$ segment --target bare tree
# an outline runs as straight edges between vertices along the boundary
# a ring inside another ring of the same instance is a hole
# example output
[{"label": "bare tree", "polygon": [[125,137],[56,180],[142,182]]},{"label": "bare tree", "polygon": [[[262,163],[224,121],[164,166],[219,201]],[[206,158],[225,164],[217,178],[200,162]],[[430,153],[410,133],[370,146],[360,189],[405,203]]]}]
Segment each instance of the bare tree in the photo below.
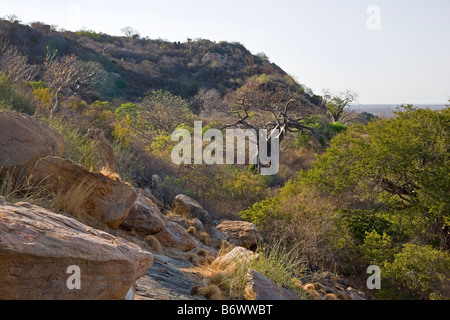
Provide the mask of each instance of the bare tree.
[{"label": "bare tree", "polygon": [[[263,129],[271,133],[265,142],[269,155],[271,151],[271,140],[278,137],[280,143],[284,140],[289,133],[301,133],[310,135],[316,143],[320,135],[315,129],[302,123],[308,114],[307,106],[308,104],[303,95],[298,91],[286,86],[282,86],[275,81],[262,81],[257,78],[252,78],[247,81],[245,86],[238,90],[234,97],[235,103],[232,107],[231,114],[238,118],[235,122],[224,126],[224,128],[235,127],[255,130],[259,140],[259,131]],[[258,171],[262,165],[258,162]]]},{"label": "bare tree", "polygon": [[323,97],[326,104],[328,114],[332,117],[333,122],[338,122],[342,116],[345,108],[351,103],[355,102],[358,98],[358,94],[354,91],[350,90],[342,91],[338,93],[331,93],[329,89],[325,89],[323,92]]},{"label": "bare tree", "polygon": [[5,20],[12,23],[20,23],[22,22],[17,15],[13,14],[9,14],[4,17]]},{"label": "bare tree", "polygon": [[24,81],[32,81],[38,73],[38,68],[36,65],[28,64],[28,56],[22,53],[18,50],[16,46],[10,45],[8,41],[0,41],[0,70],[7,75],[8,75],[11,82]]},{"label": "bare tree", "polygon": [[215,89],[200,89],[197,94],[194,98],[194,106],[197,112],[201,113],[205,117],[212,117],[217,118],[219,113],[226,111],[226,104],[222,98],[220,92]]},{"label": "bare tree", "polygon": [[129,26],[122,28],[121,31],[125,36],[129,38],[133,38],[135,39],[140,37],[140,33],[136,30]]},{"label": "bare tree", "polygon": [[80,88],[92,82],[92,80],[95,74],[95,69],[90,67],[84,67],[79,62],[75,55],[67,55],[60,57],[56,57],[57,52],[51,54],[47,54],[44,64],[44,72],[43,79],[52,90],[52,101],[51,103],[53,106],[50,113],[50,117],[53,117],[59,109],[59,96],[62,92],[67,96],[71,93],[76,94]]}]

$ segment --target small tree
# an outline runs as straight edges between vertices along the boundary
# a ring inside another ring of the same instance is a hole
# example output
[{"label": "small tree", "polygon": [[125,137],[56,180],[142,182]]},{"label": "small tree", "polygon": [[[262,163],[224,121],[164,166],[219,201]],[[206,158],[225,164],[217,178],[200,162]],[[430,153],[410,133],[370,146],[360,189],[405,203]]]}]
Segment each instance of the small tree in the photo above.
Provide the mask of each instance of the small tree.
[{"label": "small tree", "polygon": [[52,54],[47,54],[44,64],[44,72],[43,77],[49,88],[52,88],[52,99],[51,99],[53,106],[50,113],[51,119],[59,109],[59,94],[65,93],[67,97],[70,93],[77,93],[80,88],[88,84],[92,81],[95,71],[93,68],[86,68],[81,65],[75,55],[67,55],[60,57],[56,57],[57,51]]},{"label": "small tree", "polygon": [[8,41],[0,41],[0,70],[7,75],[8,75],[11,82],[24,81],[28,82],[33,80],[38,72],[38,68],[36,65],[32,65],[28,64],[28,56],[18,51],[17,47],[10,45]]},{"label": "small tree", "polygon": [[327,109],[328,114],[332,117],[332,122],[338,122],[343,114],[345,108],[351,103],[355,102],[358,98],[358,93],[354,91],[350,90],[342,91],[336,94],[330,92],[329,89],[325,89],[323,93],[323,98],[325,102]]},{"label": "small tree", "polygon": [[126,28],[121,29],[121,31],[126,37],[136,39],[140,37],[140,33],[131,27],[130,26],[124,27]]}]

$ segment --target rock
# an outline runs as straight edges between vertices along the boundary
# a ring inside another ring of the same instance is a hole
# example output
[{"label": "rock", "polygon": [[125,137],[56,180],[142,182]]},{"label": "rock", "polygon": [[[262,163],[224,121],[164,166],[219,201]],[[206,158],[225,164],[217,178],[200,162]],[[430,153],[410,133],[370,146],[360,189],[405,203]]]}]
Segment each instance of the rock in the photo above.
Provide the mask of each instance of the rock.
[{"label": "rock", "polygon": [[[139,277],[143,276],[152,265],[153,257],[151,253],[144,251],[138,246],[123,239],[87,226],[69,217],[57,214],[36,206],[17,206],[3,202],[0,207],[0,300],[76,300],[81,299],[92,300],[96,299],[105,300],[125,299],[126,295]],[[75,266],[79,268],[80,281],[80,289],[69,289],[67,283],[73,283],[71,277],[76,275],[77,270],[71,272],[70,266]]]},{"label": "rock", "polygon": [[176,223],[171,221],[167,221],[165,230],[161,231],[154,235],[159,241],[162,245],[171,248],[178,249],[184,252],[190,251],[196,247],[195,241],[194,241],[186,230]]},{"label": "rock", "polygon": [[352,300],[366,300],[364,296],[365,296],[364,293],[357,290],[353,288],[349,287],[346,289],[346,293],[350,296]]},{"label": "rock", "polygon": [[235,247],[229,252],[223,255],[217,257],[212,263],[212,265],[222,268],[231,268],[237,263],[249,263],[253,260],[259,258],[259,255],[245,248],[241,247]]},{"label": "rock", "polygon": [[244,290],[244,298],[247,300],[301,300],[297,295],[290,291],[277,285],[265,276],[255,271],[250,269],[247,274],[247,282],[246,286]]},{"label": "rock", "polygon": [[198,218],[195,218],[189,221],[190,226],[191,226],[195,227],[197,231],[206,232],[206,230],[203,224]]},{"label": "rock", "polygon": [[240,246],[251,249],[255,248],[257,244],[263,241],[263,239],[256,227],[253,223],[243,221],[239,221],[223,220],[217,227],[217,229],[227,234],[229,237],[228,241],[232,244],[236,246]]},{"label": "rock", "polygon": [[162,207],[164,206],[164,202],[159,192],[150,189],[150,188],[147,188],[138,190],[146,197],[152,200],[158,207]]},{"label": "rock", "polygon": [[89,129],[86,136],[95,142],[97,146],[99,159],[98,160],[100,168],[103,167],[107,167],[109,171],[115,172],[115,173],[119,174],[119,170],[115,156],[112,148],[105,137],[103,133],[100,129],[94,127]]},{"label": "rock", "polygon": [[130,186],[123,182],[111,179],[98,172],[91,172],[84,167],[70,160],[64,159],[57,157],[46,157],[37,161],[29,180],[31,184],[38,184],[57,195],[62,203],[61,207],[69,213],[89,223],[99,223],[104,224],[113,229],[117,229],[126,217],[135,201],[137,196],[135,190]]},{"label": "rock", "polygon": [[50,156],[61,156],[63,149],[63,137],[58,133],[42,123],[29,116],[9,111],[0,111],[0,171],[4,173],[10,170],[10,173],[14,168],[14,173],[21,174],[27,176],[34,166],[37,160],[43,157]]},{"label": "rock", "polygon": [[198,298],[191,295],[190,292],[192,286],[201,284],[193,280],[181,271],[193,267],[185,261],[166,256],[154,255],[154,265],[148,270],[147,274],[137,280],[136,285],[136,293],[137,299],[144,300],[197,300]]},{"label": "rock", "polygon": [[229,237],[228,234],[217,229],[215,226],[209,225],[210,226],[206,226],[206,232],[210,235],[211,241],[211,246],[214,247],[221,247],[224,241],[228,241]]},{"label": "rock", "polygon": [[197,218],[205,224],[211,224],[212,220],[209,214],[198,202],[191,198],[185,195],[181,194],[175,197],[174,202],[174,207],[173,212],[184,217],[188,219]]},{"label": "rock", "polygon": [[166,218],[162,214],[157,206],[149,199],[143,196],[143,194],[139,193],[136,200],[134,204],[131,208],[127,216],[121,224],[122,227],[128,230],[134,230],[139,233],[145,234],[145,235],[157,233],[165,229],[166,225]]},{"label": "rock", "polygon": [[175,214],[171,214],[166,217],[170,220],[178,224],[187,230],[192,226],[195,227],[196,231],[201,231],[206,232],[205,228],[203,224],[198,218],[190,219],[182,218],[184,217]]},{"label": "rock", "polygon": [[160,191],[160,188],[162,184],[162,180],[159,175],[154,174],[153,176],[152,174],[152,188],[157,191]]}]

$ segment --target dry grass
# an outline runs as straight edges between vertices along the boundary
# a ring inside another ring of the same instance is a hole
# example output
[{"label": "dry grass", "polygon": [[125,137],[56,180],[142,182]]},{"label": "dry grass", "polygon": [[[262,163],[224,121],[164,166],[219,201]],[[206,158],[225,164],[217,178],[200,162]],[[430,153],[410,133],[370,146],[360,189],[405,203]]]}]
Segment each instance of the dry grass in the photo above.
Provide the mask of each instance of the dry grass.
[{"label": "dry grass", "polygon": [[198,235],[197,234],[197,230],[194,226],[190,226],[187,230],[188,233],[194,236]]},{"label": "dry grass", "polygon": [[120,176],[114,169],[109,166],[103,166],[99,172],[105,176],[115,181],[119,181],[120,182],[122,181]]},{"label": "dry grass", "polygon": [[152,235],[150,235],[146,237],[146,243],[149,245],[152,250],[159,254],[162,254],[163,252],[162,246],[161,245],[158,239]]},{"label": "dry grass", "polygon": [[77,215],[83,211],[83,206],[92,195],[94,191],[93,188],[94,187],[93,183],[89,181],[89,179],[85,178],[78,182],[73,183],[67,188],[58,188],[57,192],[53,194],[54,196],[52,203],[55,209],[59,211],[65,211],[73,215]]},{"label": "dry grass", "polygon": [[207,246],[211,246],[211,238],[209,234],[207,232],[201,231],[202,232],[198,232],[197,235],[198,239],[205,245]]},{"label": "dry grass", "polygon": [[[245,289],[247,282],[247,274],[249,269],[252,269],[263,274],[279,285],[290,289],[304,297],[304,291],[295,287],[295,280],[297,276],[304,272],[304,265],[300,258],[292,253],[286,252],[279,246],[274,246],[270,249],[259,249],[258,254],[258,259],[236,259],[234,263],[220,263],[220,259],[196,269],[195,272],[199,273],[206,281],[207,285],[213,285],[219,288],[225,297],[231,299],[241,299],[245,298]],[[222,256],[231,251],[231,245],[225,245],[220,250],[218,257]]]}]

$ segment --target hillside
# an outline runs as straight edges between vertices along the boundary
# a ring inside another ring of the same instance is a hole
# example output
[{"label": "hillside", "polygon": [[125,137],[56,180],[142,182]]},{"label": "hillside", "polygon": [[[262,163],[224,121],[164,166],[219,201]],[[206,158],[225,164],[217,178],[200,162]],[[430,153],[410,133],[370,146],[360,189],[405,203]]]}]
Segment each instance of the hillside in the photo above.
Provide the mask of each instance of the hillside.
[{"label": "hillside", "polygon": [[[94,64],[97,76],[89,91],[84,93],[85,98],[107,100],[122,98],[129,100],[138,99],[150,90],[162,89],[188,99],[194,97],[201,88],[218,90],[222,96],[237,89],[249,78],[255,75],[266,74],[279,80],[281,85],[285,85],[292,80],[286,72],[260,55],[254,55],[241,44],[224,42],[217,43],[204,39],[190,40],[185,43],[127,37],[115,37],[90,31],[68,32],[60,32],[53,30],[51,26],[40,23],[33,23],[29,26],[0,20],[0,38],[8,41],[29,57],[29,62],[40,65],[44,60],[47,53],[57,50],[59,55],[75,54],[84,63]],[[304,95],[315,103],[320,102],[319,97]]]},{"label": "hillside", "polygon": [[369,113],[347,112],[347,106],[358,94],[350,90],[336,94],[326,91],[318,97],[261,54],[253,55],[242,44],[189,39],[183,44],[132,36],[116,37],[89,31],[60,32],[42,23],[23,25],[0,20],[0,274],[0,299],[89,299],[330,300],[390,299],[442,300],[450,298],[450,240],[449,163],[450,106],[437,110],[402,105],[391,118],[378,118]]}]

